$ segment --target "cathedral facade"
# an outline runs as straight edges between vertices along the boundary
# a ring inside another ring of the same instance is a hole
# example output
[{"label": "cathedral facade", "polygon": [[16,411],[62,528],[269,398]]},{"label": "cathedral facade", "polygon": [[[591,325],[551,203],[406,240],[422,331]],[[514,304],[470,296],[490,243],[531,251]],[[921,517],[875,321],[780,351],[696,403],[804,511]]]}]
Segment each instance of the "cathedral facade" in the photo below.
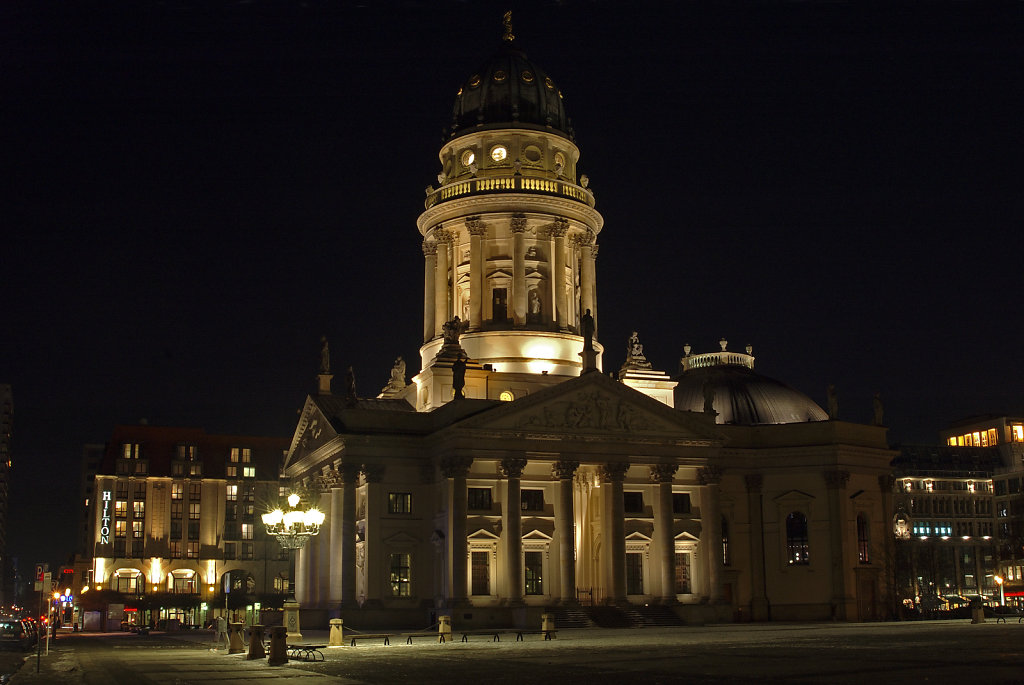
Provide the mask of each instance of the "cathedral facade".
[{"label": "cathedral facade", "polygon": [[786,619],[875,620],[891,613],[891,481],[884,427],[841,423],[799,392],[754,372],[753,349],[692,354],[687,346],[678,379],[652,368],[635,333],[630,339],[626,363],[613,379],[602,370],[596,262],[603,222],[586,177],[577,172],[580,157],[559,85],[517,48],[508,31],[498,52],[465,80],[458,92],[447,137],[439,153],[438,188],[430,187],[418,225],[424,258],[421,370],[408,382],[400,359],[386,388],[375,398],[357,398],[351,378],[343,391],[333,390],[329,359],[322,361],[319,390],[307,398],[286,457],[285,474],[327,517],[319,533],[297,554],[296,593],[307,626],[340,615],[348,625],[417,626],[444,613],[458,626],[539,625],[539,613],[554,608],[583,622],[600,611],[617,612],[636,623],[653,612],[687,622]]}]

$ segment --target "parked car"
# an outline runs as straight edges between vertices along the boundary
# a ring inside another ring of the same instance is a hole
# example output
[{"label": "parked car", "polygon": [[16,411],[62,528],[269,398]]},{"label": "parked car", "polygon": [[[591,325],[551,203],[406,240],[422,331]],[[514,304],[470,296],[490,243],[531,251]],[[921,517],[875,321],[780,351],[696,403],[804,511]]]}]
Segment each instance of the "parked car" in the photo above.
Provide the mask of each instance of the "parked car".
[{"label": "parked car", "polygon": [[36,631],[32,625],[22,620],[16,619],[4,619],[0,621],[0,647],[7,649],[18,649],[27,650],[36,644]]}]

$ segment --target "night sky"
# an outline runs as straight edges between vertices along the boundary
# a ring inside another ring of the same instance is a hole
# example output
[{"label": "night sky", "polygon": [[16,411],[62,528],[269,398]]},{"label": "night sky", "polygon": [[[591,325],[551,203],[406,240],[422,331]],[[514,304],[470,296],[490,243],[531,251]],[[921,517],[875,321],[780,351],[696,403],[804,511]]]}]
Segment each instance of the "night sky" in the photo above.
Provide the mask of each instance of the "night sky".
[{"label": "night sky", "polygon": [[618,369],[634,328],[656,368],[675,373],[685,342],[699,352],[753,344],[759,372],[788,383],[824,405],[826,384],[837,384],[841,419],[868,422],[875,391],[884,397],[891,442],[929,442],[949,422],[981,412],[1024,414],[1021,386],[1024,45],[1024,4],[815,2],[718,4],[414,2],[166,2],[5,3],[0,12],[0,138],[2,142],[0,382],[13,384],[15,409],[9,553],[27,562],[64,559],[73,549],[79,463],[84,443],[106,441],[117,422],[199,426],[210,432],[290,435],[305,394],[313,390],[321,335],[329,336],[335,370],[354,365],[361,396],[377,395],[399,353],[416,373],[422,328],[423,257],[415,224],[427,184],[436,184],[441,136],[458,88],[500,44],[502,11],[512,6],[516,43],[560,85],[604,223],[597,266],[600,333],[606,370]]}]

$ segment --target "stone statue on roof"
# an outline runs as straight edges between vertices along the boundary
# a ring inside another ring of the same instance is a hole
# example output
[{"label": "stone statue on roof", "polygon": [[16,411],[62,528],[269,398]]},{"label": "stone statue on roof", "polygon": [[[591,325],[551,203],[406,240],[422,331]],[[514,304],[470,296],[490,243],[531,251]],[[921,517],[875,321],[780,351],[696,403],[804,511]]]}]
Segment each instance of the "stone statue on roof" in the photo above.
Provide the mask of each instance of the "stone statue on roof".
[{"label": "stone statue on roof", "polygon": [[875,392],[873,399],[873,424],[877,426],[883,426],[884,410],[884,406],[879,392]]},{"label": "stone statue on roof", "polygon": [[827,410],[829,419],[834,420],[838,419],[838,398],[835,383],[830,383],[827,388]]},{"label": "stone statue on roof", "polygon": [[445,344],[458,344],[460,336],[465,330],[466,325],[457,315],[450,321],[445,322],[442,326],[442,332]]},{"label": "stone statue on roof", "polygon": [[322,336],[321,341],[320,364],[320,374],[330,374],[330,355],[328,343],[326,336]]},{"label": "stone statue on roof", "polygon": [[356,386],[355,381],[354,370],[352,366],[349,366],[346,373],[346,380],[345,378],[346,386],[345,397],[350,400],[354,400],[357,399]]},{"label": "stone statue on roof", "polygon": [[452,386],[455,399],[465,399],[465,377],[467,365],[465,355],[459,354],[458,358],[452,363]]}]

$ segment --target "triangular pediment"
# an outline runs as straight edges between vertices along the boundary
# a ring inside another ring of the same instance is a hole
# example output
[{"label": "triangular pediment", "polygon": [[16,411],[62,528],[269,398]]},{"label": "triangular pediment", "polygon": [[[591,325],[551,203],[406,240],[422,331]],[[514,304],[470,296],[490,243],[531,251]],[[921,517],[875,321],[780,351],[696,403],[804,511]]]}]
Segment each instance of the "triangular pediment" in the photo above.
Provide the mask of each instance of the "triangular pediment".
[{"label": "triangular pediment", "polygon": [[503,278],[511,280],[513,276],[510,272],[506,270],[501,268],[497,268],[487,274],[487,278]]},{"label": "triangular pediment", "polygon": [[681,542],[697,542],[700,540],[695,536],[689,532],[683,531],[675,535],[675,540]]},{"label": "triangular pediment", "polygon": [[297,461],[306,455],[316,451],[338,436],[338,432],[311,395],[306,400],[292,438],[291,444],[285,459],[285,468]]},{"label": "triangular pediment", "polygon": [[639,532],[634,532],[625,537],[626,542],[634,542],[638,541],[643,542],[651,542],[652,538]]},{"label": "triangular pediment", "polygon": [[500,539],[500,536],[495,534],[492,532],[483,528],[481,528],[467,536],[468,539],[482,541],[495,541]]},{"label": "triangular pediment", "polygon": [[785,503],[789,502],[798,503],[816,499],[813,495],[806,492],[794,489],[781,494],[774,498],[774,501],[780,503]]},{"label": "triangular pediment", "polygon": [[648,434],[696,445],[710,445],[719,443],[723,437],[704,416],[676,410],[598,372],[583,375],[482,412],[459,423],[459,427],[523,433],[563,434],[568,435],[588,434],[627,438],[639,434]]},{"label": "triangular pediment", "polygon": [[521,536],[524,541],[530,540],[539,541],[550,541],[553,539],[552,536],[546,534],[539,530],[535,529]]}]

